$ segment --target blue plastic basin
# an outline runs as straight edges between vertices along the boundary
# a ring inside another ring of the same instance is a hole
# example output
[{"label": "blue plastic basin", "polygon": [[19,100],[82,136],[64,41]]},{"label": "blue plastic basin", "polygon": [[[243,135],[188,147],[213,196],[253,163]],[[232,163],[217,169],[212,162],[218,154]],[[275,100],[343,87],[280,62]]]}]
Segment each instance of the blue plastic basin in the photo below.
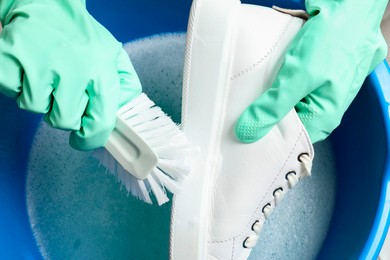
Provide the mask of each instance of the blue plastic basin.
[{"label": "blue plastic basin", "polygon": [[[390,175],[389,162],[390,136],[389,113],[390,89],[390,70],[385,61],[368,77],[358,96],[347,112],[340,126],[330,137],[335,151],[337,167],[337,200],[329,232],[319,255],[319,259],[372,259],[376,258],[383,243],[389,224],[390,194]],[[42,259],[35,242],[29,222],[26,206],[25,189],[28,155],[32,139],[41,117],[18,109],[13,100],[0,96],[0,207],[0,259]],[[189,0],[176,1],[170,0],[126,1],[115,0],[111,1],[94,0],[89,2],[88,7],[93,15],[111,31],[119,40],[123,42],[158,33],[184,31],[186,30],[188,15],[191,4]],[[259,1],[252,1],[252,3],[267,5],[275,4],[291,8],[302,7],[301,1],[289,1],[286,6],[286,1]]]}]

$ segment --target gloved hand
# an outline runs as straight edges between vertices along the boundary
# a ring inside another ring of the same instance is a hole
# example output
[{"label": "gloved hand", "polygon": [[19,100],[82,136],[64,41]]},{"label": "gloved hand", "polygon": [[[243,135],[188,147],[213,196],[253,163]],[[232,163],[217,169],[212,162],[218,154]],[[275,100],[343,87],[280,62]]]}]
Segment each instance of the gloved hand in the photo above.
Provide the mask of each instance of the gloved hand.
[{"label": "gloved hand", "polygon": [[117,109],[126,102],[130,100],[141,92],[141,85],[128,56],[118,41],[100,24],[89,14],[82,0],[0,0],[0,19],[3,26],[3,30],[0,35],[0,92],[16,99],[20,108],[39,113],[44,113],[46,122],[54,127],[72,131],[70,138],[71,147],[82,150],[93,149],[104,145],[114,127]]},{"label": "gloved hand", "polygon": [[384,0],[362,0],[358,1],[350,0],[306,0],[306,8],[310,17],[291,44],[286,55],[285,60],[272,86],[244,111],[235,125],[236,136],[241,142],[250,143],[259,140],[294,107],[307,130],[313,143],[325,139],[339,124],[343,115],[357,94],[368,74],[386,57],[387,47],[380,30],[380,23],[388,1]]}]

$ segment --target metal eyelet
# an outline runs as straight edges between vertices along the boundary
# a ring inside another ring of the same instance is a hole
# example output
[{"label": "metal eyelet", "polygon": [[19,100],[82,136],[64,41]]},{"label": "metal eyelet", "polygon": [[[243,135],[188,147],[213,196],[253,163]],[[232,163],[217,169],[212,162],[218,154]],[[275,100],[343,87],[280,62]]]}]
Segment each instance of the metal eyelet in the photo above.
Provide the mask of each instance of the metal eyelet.
[{"label": "metal eyelet", "polygon": [[264,213],[264,211],[267,206],[271,206],[270,202],[269,204],[268,202],[262,209],[262,213]]},{"label": "metal eyelet", "polygon": [[252,224],[251,229],[252,231],[256,231],[254,229],[254,226],[258,223],[260,222],[257,220]]},{"label": "metal eyelet", "polygon": [[285,175],[285,179],[288,180],[288,175],[292,174],[297,175],[296,172],[297,171],[290,171]]},{"label": "metal eyelet", "polygon": [[311,156],[307,153],[301,153],[297,158],[298,161],[301,162],[303,161],[299,158],[304,155]]},{"label": "metal eyelet", "polygon": [[244,247],[242,248],[249,248],[246,246],[246,242],[249,238],[248,236],[243,242],[242,246]]},{"label": "metal eyelet", "polygon": [[283,192],[283,188],[281,187],[276,189],[275,189],[273,193],[273,196],[275,196],[275,193],[280,190],[281,191]]}]

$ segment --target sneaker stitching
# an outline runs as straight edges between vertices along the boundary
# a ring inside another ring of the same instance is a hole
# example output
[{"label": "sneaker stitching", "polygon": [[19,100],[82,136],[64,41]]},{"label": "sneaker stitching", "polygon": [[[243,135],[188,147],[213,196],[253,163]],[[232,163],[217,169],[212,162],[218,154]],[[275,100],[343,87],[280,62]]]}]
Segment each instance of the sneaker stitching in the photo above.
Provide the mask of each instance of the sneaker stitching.
[{"label": "sneaker stitching", "polygon": [[[230,242],[231,240],[235,241],[235,239],[243,235],[243,234],[248,228],[253,221],[252,220],[258,213],[257,213],[262,206],[263,204],[264,198],[268,195],[271,188],[282,172],[286,165],[288,161],[291,157],[297,146],[300,138],[301,137],[303,132],[304,132],[302,128],[301,129],[300,134],[299,134],[297,139],[296,139],[295,143],[283,165],[276,176],[273,181],[269,186],[268,189],[255,210],[255,212],[251,217],[251,219],[245,227],[245,229],[236,235],[235,235],[231,238],[223,240],[214,240],[208,241],[209,244],[222,243]],[[307,136],[306,138],[305,138],[307,141]]]},{"label": "sneaker stitching", "polygon": [[185,60],[184,64],[183,73],[183,85],[182,104],[183,113],[182,111],[183,118],[182,123],[183,126],[186,121],[186,117],[188,108],[187,109],[189,87],[188,86],[189,77],[191,66],[190,62],[192,59],[192,53],[194,33],[194,29],[196,17],[196,11],[198,6],[198,2],[194,1],[189,19],[186,38]]},{"label": "sneaker stitching", "polygon": [[283,29],[278,37],[276,41],[268,52],[259,60],[250,66],[231,76],[230,80],[234,80],[246,74],[251,71],[257,67],[259,67],[273,52],[279,44],[285,35],[289,27],[294,19],[294,17],[290,17],[288,21],[285,25]]},{"label": "sneaker stitching", "polygon": [[232,236],[234,237],[224,240],[214,240],[208,241],[209,244],[228,243],[226,242],[234,241],[236,237],[239,237],[237,236]]},{"label": "sneaker stitching", "polygon": [[233,242],[232,251],[231,259],[233,260],[234,259],[234,255],[235,243],[235,238],[233,238]]},{"label": "sneaker stitching", "polygon": [[171,209],[171,217],[170,224],[171,228],[169,238],[170,243],[169,244],[169,259],[173,259],[174,241],[174,235],[176,227],[177,224],[175,220],[176,220],[176,206],[175,201],[173,201]]},{"label": "sneaker stitching", "polygon": [[[273,181],[269,186],[267,191],[263,197],[261,201],[255,211],[256,212],[258,212],[260,208],[262,208],[264,203],[263,202],[263,201],[267,194],[269,194],[270,191],[272,186],[274,185],[276,181],[284,170],[287,163],[292,156],[292,155],[295,150],[302,135],[303,131],[301,130],[292,149],[291,149],[290,153],[284,163],[276,177],[275,177]],[[249,221],[247,225],[246,225],[247,227],[251,225],[252,221]],[[254,218],[256,214],[256,213],[254,213],[251,218]],[[239,235],[241,236],[245,231],[242,231]]]}]

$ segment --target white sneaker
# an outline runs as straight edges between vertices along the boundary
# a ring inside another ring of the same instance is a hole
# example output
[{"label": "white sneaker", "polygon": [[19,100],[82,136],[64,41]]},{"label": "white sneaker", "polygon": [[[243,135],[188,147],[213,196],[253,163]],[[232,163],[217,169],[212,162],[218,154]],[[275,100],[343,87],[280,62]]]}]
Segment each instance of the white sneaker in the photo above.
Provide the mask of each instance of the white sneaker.
[{"label": "white sneaker", "polygon": [[303,20],[270,8],[242,4],[236,0],[195,0],[192,6],[187,35],[187,44],[183,88],[183,129],[192,143],[200,147],[201,153],[191,176],[186,182],[181,192],[174,197],[171,228],[171,259],[177,260],[188,259],[246,259],[255,245],[262,226],[284,194],[296,184],[302,176],[309,175],[314,152],[308,136],[294,109],[262,139],[252,144],[244,144],[237,141],[234,134],[234,124],[245,108],[270,86],[282,62],[286,48],[303,24]]}]

